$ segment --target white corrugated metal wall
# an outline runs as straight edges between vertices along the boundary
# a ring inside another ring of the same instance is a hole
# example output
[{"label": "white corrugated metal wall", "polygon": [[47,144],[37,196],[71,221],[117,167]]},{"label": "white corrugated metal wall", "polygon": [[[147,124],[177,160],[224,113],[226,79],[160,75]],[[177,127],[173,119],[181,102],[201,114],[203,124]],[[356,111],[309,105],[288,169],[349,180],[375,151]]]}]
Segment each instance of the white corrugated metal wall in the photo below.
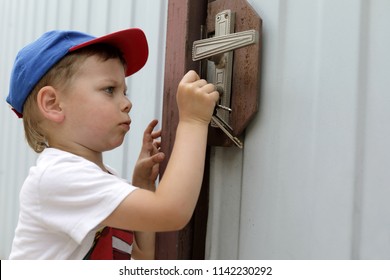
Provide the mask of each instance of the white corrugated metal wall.
[{"label": "white corrugated metal wall", "polygon": [[98,36],[114,31],[131,27],[141,27],[145,32],[149,42],[150,52],[149,59],[145,67],[138,73],[127,79],[129,97],[133,103],[131,115],[133,121],[130,134],[127,138],[123,146],[106,154],[106,161],[115,168],[125,177],[130,179],[132,168],[138,155],[144,128],[151,119],[156,118],[161,119],[163,83],[163,71],[164,67],[167,0],[158,1],[152,0],[8,0],[0,0],[0,94],[2,102],[0,106],[0,222],[1,227],[0,242],[0,259],[7,258],[9,253],[18,213],[18,198],[19,190],[30,166],[35,162],[36,156],[25,143],[22,124],[11,112],[5,102],[5,98],[8,93],[9,77],[14,59],[19,49],[39,36],[45,31],[53,29],[73,29],[83,31]]},{"label": "white corrugated metal wall", "polygon": [[260,112],[247,130],[244,150],[215,148],[212,163],[211,203],[207,244],[208,259],[390,259],[390,127],[389,123],[390,117],[390,0],[248,0],[263,19],[263,55]]}]

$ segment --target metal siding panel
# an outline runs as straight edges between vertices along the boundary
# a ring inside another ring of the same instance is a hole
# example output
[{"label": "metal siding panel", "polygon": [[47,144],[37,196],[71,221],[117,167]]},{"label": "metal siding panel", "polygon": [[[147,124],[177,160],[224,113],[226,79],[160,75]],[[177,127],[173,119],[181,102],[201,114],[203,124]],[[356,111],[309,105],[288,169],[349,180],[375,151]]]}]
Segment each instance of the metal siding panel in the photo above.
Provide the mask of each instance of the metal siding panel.
[{"label": "metal siding panel", "polygon": [[[390,100],[388,93],[390,86],[388,77],[390,40],[385,35],[389,25],[390,2],[385,0],[364,1],[308,0],[285,1],[248,0],[263,19],[263,48],[262,83],[260,111],[246,132],[242,171],[242,193],[238,259],[388,259],[390,255],[390,224],[386,221],[390,213],[390,206],[388,202],[390,177],[388,171],[390,152],[387,144],[390,139],[390,130],[388,125]],[[211,175],[214,189],[237,181],[237,176],[241,176],[240,166],[232,167],[220,153],[213,158],[215,166],[226,166],[231,172],[225,176]],[[211,225],[209,240],[215,241],[213,233],[220,233],[229,230],[229,223],[225,219],[225,214],[221,211],[220,223]],[[226,251],[220,244],[226,244],[220,239],[209,255],[224,258]],[[211,202],[211,209],[225,207],[219,197]]]},{"label": "metal siding panel", "polygon": [[[73,4],[71,13],[72,15],[72,20],[70,28],[76,30],[80,30],[87,31],[89,28],[89,19],[91,14],[90,9],[90,1],[88,0],[79,0],[74,2],[77,4]],[[50,0],[48,1],[51,2]]]},{"label": "metal siding panel", "polygon": [[[359,34],[354,31],[359,22],[359,5],[350,6],[345,14],[345,1],[294,1],[294,5],[280,0],[279,13],[272,21],[277,21],[280,27],[276,45],[269,44],[265,67],[276,58],[276,71],[272,73],[279,84],[278,88],[266,88],[276,86],[265,78],[263,96],[272,94],[277,100],[270,109],[279,115],[267,120],[273,125],[266,130],[260,125],[247,132],[247,150],[252,152],[250,156],[245,153],[244,174],[243,214],[240,258],[285,258],[290,259],[309,258],[350,258],[353,221],[352,220],[354,181],[355,128],[357,71]],[[267,165],[267,160],[271,160],[267,174],[262,169],[255,173],[246,172],[246,165]],[[273,160],[263,157],[264,153],[268,154]],[[267,148],[272,150],[272,154],[266,152]],[[263,101],[263,109],[267,106]]]},{"label": "metal siding panel", "polygon": [[390,213],[389,199],[390,195],[390,175],[389,171],[390,161],[390,128],[389,124],[390,116],[390,97],[389,93],[390,85],[389,73],[390,65],[390,39],[387,33],[390,22],[390,2],[385,0],[377,0],[367,2],[365,26],[367,33],[364,39],[367,48],[365,68],[366,74],[364,78],[367,85],[363,88],[366,98],[363,104],[365,111],[361,136],[363,139],[361,163],[359,172],[361,173],[361,205],[357,210],[361,211],[360,222],[360,239],[356,240],[360,243],[356,256],[365,259],[390,259],[390,225],[389,221]]},{"label": "metal siding panel", "polygon": [[209,208],[209,214],[207,224],[207,234],[205,259],[237,259],[239,250],[240,222],[241,194],[242,179],[243,151],[236,147],[227,148],[217,147],[213,147],[211,150],[210,174],[214,174],[210,178],[209,201],[211,201]]},{"label": "metal siding panel", "polygon": [[[99,36],[107,33],[109,29],[108,22],[108,15],[109,17],[108,8],[108,4],[109,6],[108,0],[97,0],[93,1],[89,1],[88,10],[89,16],[88,31],[92,34],[96,34],[96,36]],[[115,9],[118,7],[115,7],[115,3],[113,3],[113,9]]]},{"label": "metal siding panel", "polygon": [[[151,118],[157,118],[161,116],[163,70],[163,59],[166,48],[160,47],[165,45],[166,0],[160,1],[156,5],[154,0],[117,1],[100,0],[96,1],[82,0],[73,1],[63,0],[37,0],[33,1],[23,0],[2,0],[0,3],[1,11],[0,41],[1,53],[0,75],[2,80],[0,93],[3,104],[0,108],[0,127],[1,131],[0,146],[1,155],[0,160],[0,222],[3,226],[0,238],[0,260],[8,257],[18,214],[18,196],[20,188],[26,176],[30,166],[34,165],[36,156],[25,143],[22,122],[15,117],[4,103],[8,91],[9,77],[15,56],[19,49],[46,31],[53,29],[74,29],[90,33],[97,36],[110,32],[135,26],[145,27],[145,31],[149,41],[151,54],[147,65],[139,73],[128,79],[130,99],[135,99],[131,115],[133,119],[131,135],[121,147],[105,155],[106,162],[115,168],[126,178],[131,179],[132,169],[138,154],[144,128]],[[154,7],[152,11],[144,8]]]},{"label": "metal siding panel", "polygon": [[[11,248],[9,242],[12,238],[18,214],[18,193],[27,171],[22,169],[26,162],[30,160],[28,152],[26,152],[21,121],[16,118],[10,111],[7,105],[4,103],[0,108],[1,114],[1,118],[0,122],[2,123],[0,145],[1,149],[0,172],[1,206],[0,216],[2,227],[2,233],[0,236],[0,258],[6,258],[8,254],[4,254]],[[2,64],[1,71],[2,83],[1,98],[4,102],[8,90],[10,71],[10,67],[16,54],[15,47],[23,40],[22,36],[17,36],[17,31],[23,28],[22,21],[18,21],[21,15],[25,16],[25,9],[20,8],[17,1],[6,1],[3,16],[4,20],[1,28],[2,36]]]}]

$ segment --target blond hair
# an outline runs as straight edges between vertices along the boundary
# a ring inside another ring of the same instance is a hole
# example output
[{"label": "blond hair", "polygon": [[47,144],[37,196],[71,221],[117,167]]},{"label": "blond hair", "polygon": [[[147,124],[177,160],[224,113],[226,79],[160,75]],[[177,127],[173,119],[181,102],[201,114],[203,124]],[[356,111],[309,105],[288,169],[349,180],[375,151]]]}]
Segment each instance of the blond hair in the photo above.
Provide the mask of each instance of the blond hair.
[{"label": "blond hair", "polygon": [[66,89],[75,74],[83,62],[90,56],[96,55],[104,61],[113,58],[118,58],[125,67],[126,65],[125,61],[119,50],[112,46],[104,44],[96,44],[78,50],[67,55],[48,71],[35,86],[27,98],[23,108],[23,120],[25,135],[27,141],[29,145],[35,152],[40,153],[46,148],[48,147],[47,138],[42,125],[43,117],[40,113],[37,102],[38,92],[44,87],[49,85],[59,89]]}]

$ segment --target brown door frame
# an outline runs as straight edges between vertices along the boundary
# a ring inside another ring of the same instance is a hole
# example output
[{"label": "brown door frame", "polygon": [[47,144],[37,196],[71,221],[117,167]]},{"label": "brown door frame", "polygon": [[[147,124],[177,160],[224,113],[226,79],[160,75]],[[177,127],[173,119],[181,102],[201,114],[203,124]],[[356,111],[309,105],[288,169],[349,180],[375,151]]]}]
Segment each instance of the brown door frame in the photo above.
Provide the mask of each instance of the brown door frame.
[{"label": "brown door frame", "polygon": [[[205,24],[207,13],[207,8],[208,0],[169,0],[168,5],[168,15],[164,88],[162,126],[162,151],[167,155],[167,160],[161,165],[160,172],[160,176],[163,176],[174,143],[176,130],[178,122],[178,110],[176,104],[176,95],[177,87],[181,79],[186,72],[192,69],[197,71],[200,67],[199,62],[192,62],[192,42],[201,38],[201,26]],[[206,157],[206,162],[204,178],[200,195],[196,209],[192,218],[188,225],[182,231],[172,232],[158,233],[156,237],[156,259],[204,259],[205,253],[206,228],[207,224],[208,211],[209,159]]]}]

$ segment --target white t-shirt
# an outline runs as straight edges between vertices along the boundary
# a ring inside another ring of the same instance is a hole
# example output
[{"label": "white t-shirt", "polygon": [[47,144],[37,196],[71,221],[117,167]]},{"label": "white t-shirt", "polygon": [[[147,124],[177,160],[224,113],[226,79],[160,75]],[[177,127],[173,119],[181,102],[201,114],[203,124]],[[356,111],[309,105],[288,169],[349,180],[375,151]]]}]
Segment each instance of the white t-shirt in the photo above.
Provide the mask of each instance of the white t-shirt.
[{"label": "white t-shirt", "polygon": [[[95,233],[102,221],[110,215],[123,200],[127,196],[136,188],[117,176],[106,173],[94,163],[76,155],[53,148],[47,148],[40,155],[37,161],[37,165],[31,168],[29,174],[22,187],[20,195],[20,213],[11,252],[9,259],[82,259],[91,247]],[[116,174],[111,169],[111,173]]]}]

